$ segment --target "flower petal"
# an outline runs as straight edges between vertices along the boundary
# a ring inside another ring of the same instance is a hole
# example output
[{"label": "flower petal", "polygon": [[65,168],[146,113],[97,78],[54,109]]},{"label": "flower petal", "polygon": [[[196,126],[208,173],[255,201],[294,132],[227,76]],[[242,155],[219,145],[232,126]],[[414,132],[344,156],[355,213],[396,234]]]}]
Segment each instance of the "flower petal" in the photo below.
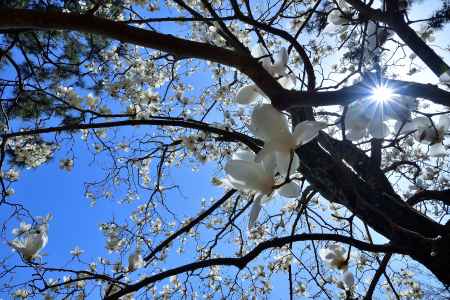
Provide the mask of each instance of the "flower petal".
[{"label": "flower petal", "polygon": [[256,85],[252,84],[250,85],[246,85],[240,88],[236,95],[235,102],[239,104],[246,105],[251,103],[255,101],[258,96],[261,96],[260,91],[260,90]]},{"label": "flower petal", "polygon": [[275,74],[283,75],[284,74],[287,67],[288,58],[288,54],[287,50],[284,46],[275,58],[275,61],[271,66],[269,71],[272,75]]},{"label": "flower petal", "polygon": [[258,163],[262,162],[266,157],[272,154],[273,154],[274,148],[274,144],[269,142],[267,143],[265,143],[264,147],[257,153],[254,160]]},{"label": "flower petal", "polygon": [[293,181],[290,182],[280,187],[277,191],[281,196],[288,198],[296,198],[300,196],[301,194],[300,186],[295,182]]},{"label": "flower petal", "polygon": [[432,126],[432,124],[429,118],[425,117],[419,117],[412,120],[412,122],[416,124],[417,128],[427,128],[431,126]]},{"label": "flower petal", "polygon": [[254,161],[255,159],[255,155],[253,152],[245,150],[239,150],[235,152],[234,152],[232,156],[232,159],[235,160]]},{"label": "flower petal", "polygon": [[354,277],[352,272],[348,271],[347,271],[343,274],[342,279],[342,281],[346,290],[350,290],[353,286],[355,282],[354,281]]},{"label": "flower petal", "polygon": [[300,161],[298,156],[295,152],[292,158],[292,163],[291,160],[291,156],[290,152],[277,152],[275,153],[276,165],[276,172],[280,173],[281,176],[286,176],[289,168],[290,170],[290,175],[298,171],[298,167],[299,169]]},{"label": "flower petal", "polygon": [[264,194],[268,194],[272,191],[272,187],[274,183],[273,178],[271,174],[267,174],[261,166],[254,162],[247,161],[241,160],[229,160],[225,166],[225,172],[230,175],[233,179],[243,186],[250,190],[261,192]]},{"label": "flower petal", "polygon": [[248,185],[244,182],[235,180],[235,179],[228,175],[224,178],[220,179],[222,187],[234,189],[242,191],[247,191],[248,189]]},{"label": "flower petal", "polygon": [[439,119],[438,125],[439,129],[445,133],[448,129],[450,125],[450,119],[449,115],[445,114],[446,115],[441,115]]},{"label": "flower petal", "polygon": [[450,82],[450,70],[447,70],[447,71],[441,74],[439,78],[440,82],[445,84],[449,84]]},{"label": "flower petal", "polygon": [[327,263],[329,263],[336,258],[336,254],[331,250],[327,248],[323,248],[319,250],[319,257],[324,261]]},{"label": "flower petal", "polygon": [[290,90],[290,89],[294,89],[296,84],[296,79],[295,74],[291,73],[289,74],[284,76],[279,79],[278,81],[283,88]]},{"label": "flower petal", "polygon": [[286,139],[291,137],[291,133],[290,133],[287,120],[285,116],[274,108],[271,104],[263,104],[256,107],[253,112],[251,118],[251,123],[249,127],[256,136],[265,140],[265,141]]},{"label": "flower petal", "polygon": [[444,145],[441,143],[438,143],[431,145],[429,151],[430,149],[429,155],[431,156],[438,157],[442,157],[447,155],[447,152]]},{"label": "flower petal", "polygon": [[319,134],[320,130],[321,130],[327,127],[327,124],[323,122],[311,121],[303,121],[296,126],[292,134],[297,145],[301,146],[309,142],[315,138]]},{"label": "flower petal", "polygon": [[262,207],[261,202],[261,195],[259,195],[255,197],[254,202],[251,209],[249,216],[249,222],[248,226],[249,228],[253,227],[253,226],[258,218],[260,212]]},{"label": "flower petal", "polygon": [[276,158],[274,153],[270,153],[272,154],[268,155],[263,159],[262,164],[267,174],[272,174],[273,177],[275,175],[277,170],[276,169],[277,165],[276,164]]},{"label": "flower petal", "polygon": [[253,56],[262,64],[264,68],[271,65],[271,62],[268,51],[267,51],[261,43],[259,43],[253,47],[252,51],[251,51]]}]

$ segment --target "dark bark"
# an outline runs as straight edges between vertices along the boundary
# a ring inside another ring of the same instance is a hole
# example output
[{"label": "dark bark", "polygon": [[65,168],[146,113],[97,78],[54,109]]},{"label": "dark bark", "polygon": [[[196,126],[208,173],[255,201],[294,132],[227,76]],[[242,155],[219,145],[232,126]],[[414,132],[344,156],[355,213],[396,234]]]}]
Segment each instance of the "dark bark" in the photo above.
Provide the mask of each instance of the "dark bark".
[{"label": "dark bark", "polygon": [[[360,151],[344,145],[346,142],[335,141],[327,142],[324,138],[320,138],[320,146],[316,143],[307,144],[298,150],[301,161],[301,171],[309,182],[328,200],[345,206],[359,218],[364,221],[375,230],[390,240],[393,245],[400,245],[408,248],[407,254],[425,266],[442,282],[446,285],[450,285],[450,274],[448,270],[450,266],[450,241],[448,229],[412,208],[396,194],[379,168],[370,169],[370,158]],[[333,143],[345,148],[341,153]],[[353,169],[352,171],[342,160],[346,161]],[[295,124],[298,120],[294,117]]]}]

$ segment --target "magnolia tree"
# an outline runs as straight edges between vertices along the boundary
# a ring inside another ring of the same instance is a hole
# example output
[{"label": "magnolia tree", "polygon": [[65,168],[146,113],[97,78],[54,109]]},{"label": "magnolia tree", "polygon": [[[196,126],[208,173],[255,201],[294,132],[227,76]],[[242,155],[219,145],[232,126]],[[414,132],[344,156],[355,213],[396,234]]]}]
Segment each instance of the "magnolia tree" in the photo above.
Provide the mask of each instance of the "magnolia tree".
[{"label": "magnolia tree", "polygon": [[[300,297],[318,299],[448,299],[450,281],[450,195],[449,154],[446,137],[450,123],[450,85],[448,27],[450,8],[447,1],[361,0],[236,1],[178,0],[168,1],[112,0],[18,0],[0,2],[1,58],[1,196],[2,225],[1,296],[5,298],[34,299],[200,299],[291,299]],[[38,213],[17,196],[22,179],[41,180],[34,175],[56,162],[60,168],[51,178],[58,185],[58,173],[84,170],[82,178],[73,177],[73,184],[79,183],[79,207],[89,206],[98,226],[81,234],[101,236],[100,243],[90,246],[78,240],[72,242],[83,246],[59,251],[48,250],[64,237],[51,230],[57,223],[67,227],[67,235],[76,231],[67,219],[65,224],[52,209],[64,195],[40,198],[37,187],[33,195],[47,214]],[[118,206],[121,213],[104,217],[96,208],[105,201]],[[91,180],[90,168],[98,175]],[[187,197],[183,191],[195,189]]]}]

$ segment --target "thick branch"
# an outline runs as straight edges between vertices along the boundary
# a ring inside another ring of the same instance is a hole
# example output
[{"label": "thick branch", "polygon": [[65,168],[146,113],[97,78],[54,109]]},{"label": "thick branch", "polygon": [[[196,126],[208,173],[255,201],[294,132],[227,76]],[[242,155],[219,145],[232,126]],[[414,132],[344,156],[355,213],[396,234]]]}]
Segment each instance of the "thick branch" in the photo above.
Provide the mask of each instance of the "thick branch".
[{"label": "thick branch", "polygon": [[219,47],[205,43],[188,40],[172,36],[131,26],[123,22],[113,21],[87,14],[69,13],[64,13],[56,11],[45,11],[22,9],[0,9],[0,30],[15,30],[19,29],[28,30],[70,30],[82,32],[90,34],[96,34],[123,42],[159,50],[183,58],[196,58],[231,66],[236,68],[251,78],[265,93],[271,99],[277,99],[283,89],[281,87],[258,62],[247,53],[233,51],[225,48]]},{"label": "thick branch", "polygon": [[[356,100],[373,95],[374,86],[368,84],[365,80],[356,84],[333,91],[313,92],[286,91],[286,96],[278,100],[278,107],[283,110],[298,107],[318,106],[337,105],[347,105]],[[438,104],[446,106],[450,106],[450,92],[444,90],[439,88],[435,85],[397,80],[383,79],[383,83],[391,88],[395,94],[426,99]]]},{"label": "thick branch", "polygon": [[412,206],[413,206],[421,202],[428,200],[437,200],[442,202],[443,204],[450,205],[450,189],[440,191],[426,190],[425,190],[418,192],[412,196],[407,200],[407,203]]},{"label": "thick branch", "polygon": [[[212,45],[179,38],[173,36],[130,26],[122,22],[108,20],[90,15],[82,15],[74,13],[63,13],[55,11],[44,11],[13,9],[0,9],[0,30],[21,29],[44,30],[73,30],[93,34],[97,34],[124,42],[160,50],[179,57],[196,58],[210,61],[234,67],[250,77],[264,92],[272,100],[272,104],[282,111],[290,108],[332,105],[345,105],[357,99],[371,94],[371,88],[362,83],[334,91],[318,92],[311,91],[305,92],[285,90],[269,75],[255,59],[248,55]],[[388,84],[400,94],[428,99],[439,104],[450,106],[450,93],[440,89],[436,86],[395,80],[389,80]],[[310,77],[315,74],[311,73]]]},{"label": "thick branch", "polygon": [[152,125],[169,126],[173,126],[187,128],[196,129],[211,133],[217,134],[229,140],[242,142],[255,151],[259,150],[260,141],[241,133],[220,129],[212,126],[206,123],[192,120],[170,119],[161,119],[142,120],[129,120],[108,122],[81,124],[74,124],[54,127],[42,128],[32,130],[22,131],[0,135],[3,138],[8,138],[18,136],[41,134],[56,132],[73,131],[83,129],[110,128],[125,126]]}]

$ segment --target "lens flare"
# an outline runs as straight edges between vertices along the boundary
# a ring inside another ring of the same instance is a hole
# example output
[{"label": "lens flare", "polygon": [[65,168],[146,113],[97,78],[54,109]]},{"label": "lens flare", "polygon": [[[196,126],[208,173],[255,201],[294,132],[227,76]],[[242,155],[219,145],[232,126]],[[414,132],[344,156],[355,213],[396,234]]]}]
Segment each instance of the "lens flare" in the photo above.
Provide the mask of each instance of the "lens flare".
[{"label": "lens flare", "polygon": [[376,86],[372,91],[372,98],[377,101],[381,102],[385,102],[391,100],[393,96],[393,91],[389,88],[385,86]]}]

